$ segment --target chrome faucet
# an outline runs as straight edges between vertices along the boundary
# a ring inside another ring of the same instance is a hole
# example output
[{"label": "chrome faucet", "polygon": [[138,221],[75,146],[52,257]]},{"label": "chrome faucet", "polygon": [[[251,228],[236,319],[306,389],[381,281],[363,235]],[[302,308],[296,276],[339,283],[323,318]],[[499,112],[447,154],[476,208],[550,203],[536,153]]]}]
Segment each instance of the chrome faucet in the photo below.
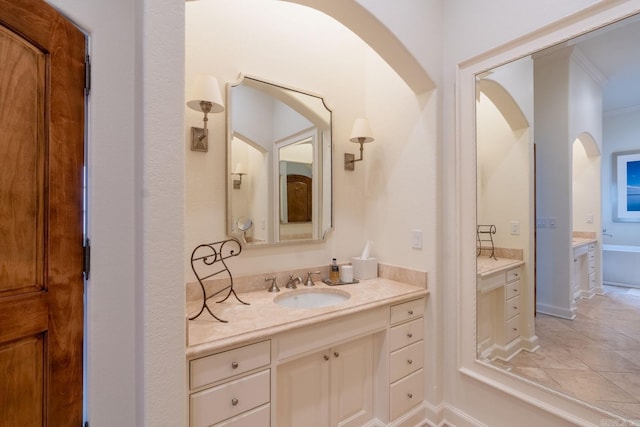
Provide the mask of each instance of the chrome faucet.
[{"label": "chrome faucet", "polygon": [[295,277],[292,275],[290,275],[289,278],[287,285],[286,283],[286,288],[291,289],[296,289],[297,287],[297,283],[301,284],[302,283],[302,279],[299,277]]},{"label": "chrome faucet", "polygon": [[607,236],[613,238],[613,235],[609,233],[606,233],[607,229],[605,228],[602,229],[602,234],[603,236]]},{"label": "chrome faucet", "polygon": [[274,277],[269,277],[265,278],[265,280],[266,282],[270,280],[272,281],[270,288],[269,287],[268,292],[273,292],[271,293],[279,292],[280,290],[276,283],[276,276],[272,276]]}]

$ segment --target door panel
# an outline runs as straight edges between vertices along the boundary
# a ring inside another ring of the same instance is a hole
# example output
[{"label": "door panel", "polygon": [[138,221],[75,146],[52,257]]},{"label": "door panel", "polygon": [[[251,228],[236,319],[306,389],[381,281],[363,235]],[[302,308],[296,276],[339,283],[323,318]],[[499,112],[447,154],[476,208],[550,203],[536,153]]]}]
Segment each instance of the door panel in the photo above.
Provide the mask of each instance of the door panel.
[{"label": "door panel", "polygon": [[0,381],[0,426],[79,426],[82,422],[82,363],[84,307],[82,205],[84,149],[84,110],[85,36],[43,0],[0,0],[0,372],[6,373],[6,381]]},{"label": "door panel", "polygon": [[43,217],[44,195],[43,181],[44,171],[44,137],[41,123],[45,116],[43,97],[45,76],[44,71],[44,54],[4,27],[0,27],[0,63],[12,65],[0,67],[0,92],[5,101],[0,112],[0,128],[3,134],[0,144],[0,160],[13,167],[0,167],[0,229],[3,235],[0,256],[4,266],[0,272],[0,295],[4,296],[43,289]]}]

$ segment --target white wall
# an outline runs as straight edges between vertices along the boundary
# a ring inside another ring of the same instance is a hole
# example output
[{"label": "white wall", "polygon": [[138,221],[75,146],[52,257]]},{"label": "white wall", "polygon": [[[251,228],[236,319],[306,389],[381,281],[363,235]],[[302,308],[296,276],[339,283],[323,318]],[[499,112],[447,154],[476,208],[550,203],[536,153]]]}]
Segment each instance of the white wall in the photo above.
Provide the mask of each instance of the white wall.
[{"label": "white wall", "polygon": [[603,236],[603,242],[609,244],[632,245],[636,246],[640,244],[640,223],[625,223],[612,221],[613,211],[611,204],[612,164],[612,153],[640,149],[640,109],[630,109],[611,114],[607,114],[604,119],[604,126],[603,130],[604,140],[602,158],[602,208],[603,228],[614,237]]}]

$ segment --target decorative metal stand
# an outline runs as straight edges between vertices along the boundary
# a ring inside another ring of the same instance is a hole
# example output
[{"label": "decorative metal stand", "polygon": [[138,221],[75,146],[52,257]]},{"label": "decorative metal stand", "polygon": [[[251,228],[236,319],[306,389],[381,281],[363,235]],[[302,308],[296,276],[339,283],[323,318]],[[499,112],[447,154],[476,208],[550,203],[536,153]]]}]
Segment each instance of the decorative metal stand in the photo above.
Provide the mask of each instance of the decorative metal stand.
[{"label": "decorative metal stand", "polygon": [[[197,318],[206,310],[213,317],[221,322],[227,323],[228,321],[222,319],[213,314],[208,304],[208,300],[213,297],[222,293],[228,289],[227,295],[221,300],[216,302],[220,303],[226,301],[232,293],[241,304],[250,305],[241,300],[236,293],[233,287],[233,278],[229,269],[225,262],[226,259],[239,255],[242,249],[239,241],[233,238],[227,240],[206,244],[202,244],[196,247],[192,253],[191,258],[191,267],[201,287],[203,295],[203,300],[201,310],[194,316],[188,319],[193,320]],[[227,273],[230,283],[229,285],[208,296],[203,281],[225,272]]]},{"label": "decorative metal stand", "polygon": [[477,256],[480,256],[483,250],[491,251],[489,256],[495,260],[497,260],[495,253],[495,249],[493,240],[492,236],[496,233],[496,225],[477,225]]}]

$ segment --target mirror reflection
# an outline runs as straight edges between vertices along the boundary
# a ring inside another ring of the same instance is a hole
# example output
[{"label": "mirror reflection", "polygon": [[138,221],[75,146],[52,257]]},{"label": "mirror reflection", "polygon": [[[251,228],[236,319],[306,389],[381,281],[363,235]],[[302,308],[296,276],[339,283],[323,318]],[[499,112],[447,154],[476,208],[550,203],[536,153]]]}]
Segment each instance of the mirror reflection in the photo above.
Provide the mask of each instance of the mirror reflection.
[{"label": "mirror reflection", "polygon": [[614,185],[612,161],[624,153],[640,150],[640,84],[640,19],[632,17],[477,75],[476,86],[477,197],[477,356],[480,360],[629,419],[640,419],[640,283],[637,273],[627,272],[618,259],[627,256],[626,263],[635,263],[629,254],[640,253],[640,224],[616,220],[615,201],[624,190],[634,195],[633,176],[622,187]]},{"label": "mirror reflection", "polygon": [[[227,117],[228,141],[227,145],[228,159],[227,211],[229,234],[241,238],[249,245],[321,240],[332,227],[331,130],[331,113],[321,97],[242,75],[239,82],[228,86],[228,102]],[[241,217],[243,225],[248,222],[252,225],[244,229],[238,224]]]}]

